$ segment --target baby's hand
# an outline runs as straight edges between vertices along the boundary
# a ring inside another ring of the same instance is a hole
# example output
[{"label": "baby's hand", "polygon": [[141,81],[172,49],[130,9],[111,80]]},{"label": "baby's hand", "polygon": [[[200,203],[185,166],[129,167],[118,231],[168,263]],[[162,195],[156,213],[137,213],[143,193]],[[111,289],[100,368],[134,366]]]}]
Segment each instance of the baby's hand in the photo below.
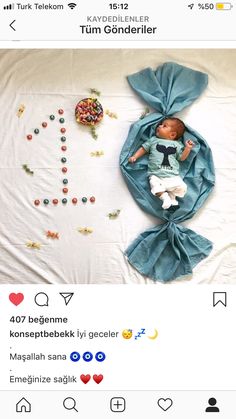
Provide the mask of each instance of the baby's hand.
[{"label": "baby's hand", "polygon": [[186,147],[190,149],[192,149],[194,146],[195,145],[193,141],[191,140],[187,140],[186,143]]},{"label": "baby's hand", "polygon": [[136,158],[133,156],[132,156],[128,159],[129,163],[135,163],[136,162]]}]

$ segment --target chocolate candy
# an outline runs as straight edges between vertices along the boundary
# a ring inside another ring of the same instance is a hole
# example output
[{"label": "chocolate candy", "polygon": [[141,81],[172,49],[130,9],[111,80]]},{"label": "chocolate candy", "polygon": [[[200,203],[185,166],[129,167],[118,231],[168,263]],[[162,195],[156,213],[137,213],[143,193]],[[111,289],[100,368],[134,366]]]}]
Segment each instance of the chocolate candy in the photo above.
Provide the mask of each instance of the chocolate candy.
[{"label": "chocolate candy", "polygon": [[34,202],[34,203],[36,206],[40,205],[40,200],[37,200],[37,198]]},{"label": "chocolate candy", "polygon": [[47,127],[47,123],[45,122],[43,122],[42,125],[43,128],[46,128]]}]

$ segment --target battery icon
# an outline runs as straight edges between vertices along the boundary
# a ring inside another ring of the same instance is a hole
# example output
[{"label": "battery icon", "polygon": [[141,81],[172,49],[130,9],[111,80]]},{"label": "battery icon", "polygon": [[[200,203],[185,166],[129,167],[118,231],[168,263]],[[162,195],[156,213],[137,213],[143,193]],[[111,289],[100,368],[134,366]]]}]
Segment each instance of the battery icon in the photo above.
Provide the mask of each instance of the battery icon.
[{"label": "battery icon", "polygon": [[230,9],[234,6],[231,3],[227,2],[227,3],[225,2],[223,3],[216,3],[216,10],[232,10]]}]

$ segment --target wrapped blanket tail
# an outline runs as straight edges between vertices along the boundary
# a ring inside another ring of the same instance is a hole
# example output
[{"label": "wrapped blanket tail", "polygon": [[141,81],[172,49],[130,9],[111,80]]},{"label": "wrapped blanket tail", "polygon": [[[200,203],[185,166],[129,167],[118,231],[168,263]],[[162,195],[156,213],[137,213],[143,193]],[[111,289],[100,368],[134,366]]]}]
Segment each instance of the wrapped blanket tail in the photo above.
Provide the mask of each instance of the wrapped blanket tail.
[{"label": "wrapped blanket tail", "polygon": [[212,248],[212,245],[210,241],[191,230],[181,226],[177,226],[174,222],[170,222],[163,225],[155,227],[143,233],[139,236],[134,241],[126,250],[126,254],[130,263],[142,274],[156,280],[157,278],[163,281],[169,281],[185,275],[191,274],[193,267],[208,255]]},{"label": "wrapped blanket tail", "polygon": [[175,63],[165,63],[154,72],[149,68],[128,77],[129,82],[132,87],[156,112],[133,124],[120,154],[120,166],[129,189],[134,198],[143,210],[163,220],[165,223],[141,234],[126,250],[126,254],[130,263],[141,273],[155,280],[169,281],[184,275],[191,274],[193,267],[209,254],[212,248],[210,241],[192,231],[176,224],[191,218],[204,203],[213,188],[215,180],[214,167],[211,151],[206,141],[193,129],[187,126],[183,138],[183,144],[189,138],[193,140],[195,144],[188,159],[181,163],[180,174],[189,189],[184,198],[179,200],[180,206],[165,210],[161,209],[161,201],[151,194],[147,176],[147,168],[148,160],[146,155],[134,164],[129,164],[128,159],[141,145],[144,141],[154,135],[156,125],[164,118],[170,116],[190,105],[204,90],[207,86],[208,78],[206,74],[179,65]]}]

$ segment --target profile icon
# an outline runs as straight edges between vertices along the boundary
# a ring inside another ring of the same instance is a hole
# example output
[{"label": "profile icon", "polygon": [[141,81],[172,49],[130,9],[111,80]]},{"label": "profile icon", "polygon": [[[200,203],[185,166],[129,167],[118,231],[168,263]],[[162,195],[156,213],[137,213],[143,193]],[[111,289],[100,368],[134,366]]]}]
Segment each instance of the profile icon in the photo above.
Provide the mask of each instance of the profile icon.
[{"label": "profile icon", "polygon": [[216,406],[217,402],[218,401],[214,398],[210,398],[208,401],[209,406],[206,408],[205,412],[218,412],[220,411],[218,407]]}]

